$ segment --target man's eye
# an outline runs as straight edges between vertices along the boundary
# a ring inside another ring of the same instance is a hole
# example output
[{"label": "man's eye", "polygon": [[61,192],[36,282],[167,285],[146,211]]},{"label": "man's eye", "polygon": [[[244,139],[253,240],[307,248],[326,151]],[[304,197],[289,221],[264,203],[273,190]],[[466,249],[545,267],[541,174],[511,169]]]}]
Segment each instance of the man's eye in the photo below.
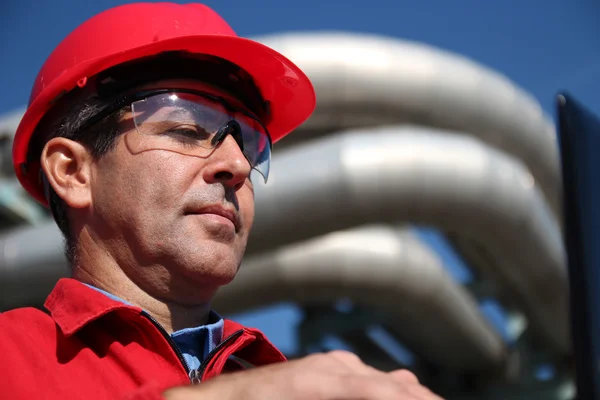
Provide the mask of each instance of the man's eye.
[{"label": "man's eye", "polygon": [[178,126],[167,130],[165,133],[175,139],[192,140],[205,140],[209,138],[210,134],[203,129],[199,127],[189,126]]}]

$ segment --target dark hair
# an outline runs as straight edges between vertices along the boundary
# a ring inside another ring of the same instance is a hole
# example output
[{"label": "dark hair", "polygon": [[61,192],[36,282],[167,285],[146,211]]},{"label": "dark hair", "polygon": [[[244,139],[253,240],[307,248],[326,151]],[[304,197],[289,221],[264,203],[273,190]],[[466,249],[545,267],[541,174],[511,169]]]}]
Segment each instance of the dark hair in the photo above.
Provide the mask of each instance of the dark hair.
[{"label": "dark hair", "polygon": [[[86,147],[92,157],[97,160],[114,148],[119,132],[118,123],[128,107],[118,110],[87,129],[80,129],[90,118],[103,112],[110,104],[110,100],[105,100],[94,96],[76,101],[71,109],[63,110],[61,117],[49,122],[43,120],[36,131],[36,135],[39,139],[31,143],[29,153],[30,158],[36,157],[39,159],[44,146],[51,139],[57,137],[63,137],[80,143]],[[68,216],[68,207],[47,182],[48,190],[48,202],[53,217],[64,237],[64,253],[70,265],[76,261],[77,247],[77,241],[71,234]],[[45,120],[51,118],[50,114]]]}]

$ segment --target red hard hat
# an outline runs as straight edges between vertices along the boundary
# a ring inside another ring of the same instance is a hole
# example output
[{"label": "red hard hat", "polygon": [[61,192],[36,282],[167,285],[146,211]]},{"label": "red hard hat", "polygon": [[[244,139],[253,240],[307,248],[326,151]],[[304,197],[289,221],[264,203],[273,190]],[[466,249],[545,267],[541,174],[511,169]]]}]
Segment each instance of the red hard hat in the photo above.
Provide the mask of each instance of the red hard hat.
[{"label": "red hard hat", "polygon": [[305,74],[287,58],[270,48],[255,41],[238,37],[230,26],[216,12],[202,4],[181,5],[169,3],[134,3],[113,8],[96,15],[79,26],[60,43],[44,63],[33,85],[28,106],[15,135],[13,146],[13,161],[17,177],[25,189],[42,204],[47,205],[39,175],[28,169],[26,163],[30,139],[39,121],[48,111],[57,97],[71,90],[89,78],[109,68],[119,64],[168,51],[183,51],[194,54],[204,54],[222,58],[244,69],[253,79],[264,99],[270,101],[270,118],[266,125],[274,143],[296,128],[308,118],[314,109],[316,101],[313,86]]}]

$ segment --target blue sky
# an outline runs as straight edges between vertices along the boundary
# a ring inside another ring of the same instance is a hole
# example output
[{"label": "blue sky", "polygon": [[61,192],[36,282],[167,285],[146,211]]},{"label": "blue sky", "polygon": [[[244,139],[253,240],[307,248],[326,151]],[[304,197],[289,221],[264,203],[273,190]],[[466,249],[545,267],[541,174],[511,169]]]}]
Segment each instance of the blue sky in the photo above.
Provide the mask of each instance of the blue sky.
[{"label": "blue sky", "polygon": [[[535,96],[547,111],[552,110],[554,93],[560,88],[568,88],[594,109],[600,109],[600,26],[597,22],[600,17],[600,3],[594,0],[424,0],[416,1],[382,0],[359,1],[323,0],[286,1],[262,0],[246,1],[234,0],[211,0],[205,2],[226,18],[238,33],[244,36],[291,31],[338,30],[375,33],[424,42],[465,55],[503,73]],[[0,113],[26,103],[31,84],[39,68],[54,46],[71,30],[88,17],[107,8],[125,2],[117,0],[2,0],[0,7],[2,34],[0,45],[3,57],[0,67],[0,83],[5,95],[0,98]]]},{"label": "blue sky", "polygon": [[[595,0],[424,0],[418,1],[382,0],[357,1],[324,0],[285,1],[263,0],[246,1],[233,0],[205,1],[223,16],[240,35],[248,36],[272,33],[329,30],[373,33],[422,42],[464,55],[504,74],[534,96],[548,113],[553,113],[554,96],[559,89],[567,89],[591,108],[600,114],[600,23],[600,4]],[[0,96],[0,114],[25,105],[33,79],[44,60],[63,37],[85,19],[102,10],[125,2],[116,0],[0,0],[1,51],[0,84],[5,96]],[[293,348],[292,325],[300,318],[288,308],[279,308],[270,313],[260,312],[242,319],[267,330],[268,335],[285,350]],[[440,249],[439,237],[424,235]],[[460,279],[464,276],[454,260],[451,264]]]}]

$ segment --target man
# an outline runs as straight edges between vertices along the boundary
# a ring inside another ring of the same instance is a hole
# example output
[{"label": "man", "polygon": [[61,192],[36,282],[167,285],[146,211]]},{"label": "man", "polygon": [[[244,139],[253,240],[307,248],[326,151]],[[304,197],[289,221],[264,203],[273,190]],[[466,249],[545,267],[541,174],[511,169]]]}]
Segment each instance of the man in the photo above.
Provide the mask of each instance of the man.
[{"label": "man", "polygon": [[366,366],[350,353],[335,352],[286,363],[284,357],[260,332],[223,319],[209,307],[216,290],[236,277],[253,221],[254,205],[252,179],[268,179],[271,146],[308,118],[316,102],[310,80],[288,59],[261,44],[237,37],[224,20],[206,6],[195,4],[141,3],[117,7],[91,18],[68,36],[48,58],[35,81],[27,110],[15,135],[13,155],[17,178],[31,195],[49,207],[64,236],[73,278],[60,280],[44,305],[48,312],[32,309],[13,310],[0,315],[0,393],[6,398],[97,399],[436,399],[407,370],[387,374]]}]

